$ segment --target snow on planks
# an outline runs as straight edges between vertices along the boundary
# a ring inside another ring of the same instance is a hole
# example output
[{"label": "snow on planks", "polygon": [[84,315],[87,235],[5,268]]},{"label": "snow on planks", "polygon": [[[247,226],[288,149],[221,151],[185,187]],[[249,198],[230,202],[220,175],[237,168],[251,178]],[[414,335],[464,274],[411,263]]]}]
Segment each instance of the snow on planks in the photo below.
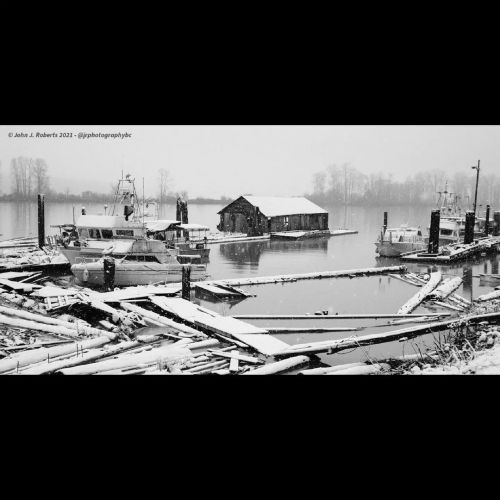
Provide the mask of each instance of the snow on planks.
[{"label": "snow on planks", "polygon": [[222,316],[215,312],[205,308],[196,305],[181,298],[173,298],[159,297],[155,296],[150,298],[153,303],[168,312],[192,324],[206,329],[212,332],[233,337],[253,348],[264,355],[271,356],[288,348],[288,344],[269,335],[268,331],[230,317]]}]

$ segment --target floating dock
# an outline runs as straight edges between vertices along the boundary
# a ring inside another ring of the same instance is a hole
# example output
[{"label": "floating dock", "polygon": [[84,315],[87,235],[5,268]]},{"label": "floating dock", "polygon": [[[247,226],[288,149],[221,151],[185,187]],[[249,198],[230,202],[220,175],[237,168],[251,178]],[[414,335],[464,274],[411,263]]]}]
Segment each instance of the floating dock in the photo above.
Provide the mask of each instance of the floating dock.
[{"label": "floating dock", "polygon": [[437,253],[421,252],[412,252],[400,255],[400,259],[405,262],[430,262],[442,264],[453,263],[483,253],[497,253],[500,249],[500,237],[488,237],[477,240],[469,244],[458,244],[442,248]]}]

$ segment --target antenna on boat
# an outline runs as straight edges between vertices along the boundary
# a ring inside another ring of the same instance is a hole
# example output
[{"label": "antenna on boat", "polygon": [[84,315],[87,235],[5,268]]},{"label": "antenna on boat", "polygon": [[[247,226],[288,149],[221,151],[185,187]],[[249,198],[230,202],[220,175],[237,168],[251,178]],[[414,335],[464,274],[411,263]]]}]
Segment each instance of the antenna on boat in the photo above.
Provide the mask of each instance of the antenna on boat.
[{"label": "antenna on boat", "polygon": [[473,207],[474,215],[476,215],[477,198],[478,186],[479,177],[480,169],[480,160],[478,160],[478,162],[477,166],[472,166],[471,168],[476,170],[477,172],[476,178],[475,193],[474,203]]},{"label": "antenna on boat", "polygon": [[145,198],[144,181],[144,177],[142,178],[143,184],[143,208],[142,212],[143,226],[144,224],[144,220],[145,204]]}]

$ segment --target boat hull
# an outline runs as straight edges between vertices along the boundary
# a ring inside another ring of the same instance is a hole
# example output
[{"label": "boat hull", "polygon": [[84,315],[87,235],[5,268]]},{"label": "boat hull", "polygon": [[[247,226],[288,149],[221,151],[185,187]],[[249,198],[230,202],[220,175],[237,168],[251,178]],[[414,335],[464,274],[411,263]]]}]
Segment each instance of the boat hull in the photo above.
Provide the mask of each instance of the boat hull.
[{"label": "boat hull", "polygon": [[421,251],[426,250],[426,246],[424,242],[419,243],[409,242],[387,242],[385,241],[381,243],[379,242],[376,243],[376,251],[380,256],[385,257],[398,257],[403,253],[415,251]]},{"label": "boat hull", "polygon": [[[141,265],[117,263],[115,266],[114,285],[119,286],[147,285],[160,282],[165,283],[172,283],[181,282],[182,278],[182,265],[148,263],[147,266]],[[102,286],[105,284],[104,279],[104,265],[102,261],[96,262],[75,264],[70,267],[73,274],[79,282],[85,285]],[[190,281],[200,281],[206,279],[206,270],[205,266],[191,265]],[[87,281],[84,280],[84,269],[88,270]]]}]

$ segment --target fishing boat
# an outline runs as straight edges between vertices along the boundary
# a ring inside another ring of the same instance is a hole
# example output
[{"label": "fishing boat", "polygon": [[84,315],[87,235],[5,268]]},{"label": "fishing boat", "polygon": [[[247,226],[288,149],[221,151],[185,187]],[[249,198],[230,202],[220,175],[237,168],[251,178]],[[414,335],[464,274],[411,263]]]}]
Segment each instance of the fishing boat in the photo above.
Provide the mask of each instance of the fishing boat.
[{"label": "fishing boat", "polygon": [[[182,265],[178,259],[178,251],[174,249],[167,249],[162,241],[140,238],[127,241],[116,241],[110,246],[101,252],[102,256],[98,259],[77,257],[76,261],[71,267],[71,271],[79,283],[86,285],[100,286],[105,285],[104,259],[110,257],[114,260],[114,285],[119,286],[146,285],[156,283],[172,283],[182,281]],[[198,281],[206,279],[206,265],[193,264],[189,266],[191,270],[190,281]]]},{"label": "fishing boat", "polygon": [[425,250],[426,246],[420,227],[409,227],[406,225],[401,225],[400,227],[394,228],[388,228],[382,231],[376,243],[376,253],[384,257],[395,257],[399,256],[403,253],[414,251],[420,251]]},{"label": "fishing boat", "polygon": [[[210,249],[206,248],[206,240],[190,243],[189,232],[194,231],[208,231],[208,227],[197,224],[183,224],[176,220],[158,220],[158,205],[153,201],[143,202],[143,207],[139,204],[134,179],[128,175],[124,178],[119,179],[112,208],[108,214],[87,215],[85,209],[74,224],[67,224],[52,226],[59,228],[60,233],[55,242],[57,248],[71,264],[75,264],[78,257],[96,260],[102,258],[102,251],[115,241],[145,238],[149,238],[164,241],[167,248],[177,248],[183,262],[207,262],[209,257]],[[118,206],[123,206],[122,214],[115,213]]]},{"label": "fishing boat", "polygon": [[[444,190],[439,192],[439,198],[437,204],[440,214],[439,246],[443,246],[462,242],[465,234],[465,217],[466,211],[459,203],[460,197],[454,193],[447,190],[447,183],[446,181]],[[474,231],[474,237],[477,238],[486,236],[485,231],[486,218],[478,216],[475,218]]]}]

